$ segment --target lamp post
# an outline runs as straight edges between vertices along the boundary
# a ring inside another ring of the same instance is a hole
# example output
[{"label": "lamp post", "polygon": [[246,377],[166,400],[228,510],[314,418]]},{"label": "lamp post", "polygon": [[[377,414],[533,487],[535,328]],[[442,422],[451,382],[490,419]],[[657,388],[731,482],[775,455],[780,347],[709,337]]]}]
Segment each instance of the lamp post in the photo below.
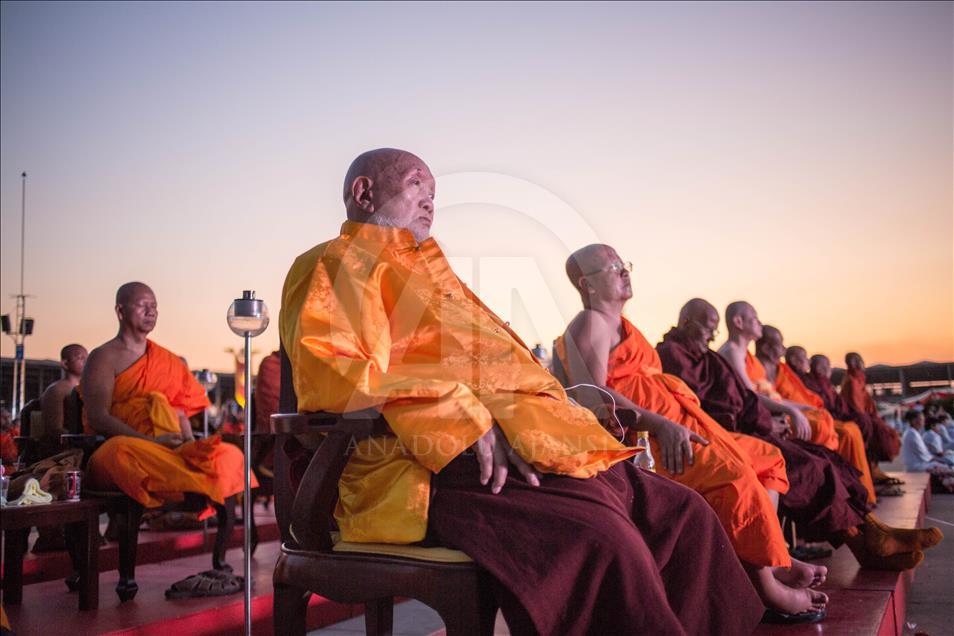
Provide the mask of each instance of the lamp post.
[{"label": "lamp post", "polygon": [[15,361],[13,371],[11,410],[12,417],[16,418],[25,401],[25,353],[24,349],[25,337],[33,333],[34,319],[26,317],[25,301],[27,296],[24,292],[25,236],[25,196],[27,172],[22,172],[21,177],[21,236],[20,293],[16,295],[16,311],[12,325],[9,314],[2,315],[2,331],[13,339],[15,347]]},{"label": "lamp post", "polygon": [[260,335],[267,328],[269,321],[268,309],[263,301],[255,298],[255,291],[245,290],[241,298],[233,301],[227,313],[227,321],[230,328],[235,334],[244,337],[245,366],[244,371],[245,379],[244,476],[243,518],[244,532],[244,627],[246,636],[251,636],[251,512],[251,445],[252,433],[251,410],[251,338]]}]

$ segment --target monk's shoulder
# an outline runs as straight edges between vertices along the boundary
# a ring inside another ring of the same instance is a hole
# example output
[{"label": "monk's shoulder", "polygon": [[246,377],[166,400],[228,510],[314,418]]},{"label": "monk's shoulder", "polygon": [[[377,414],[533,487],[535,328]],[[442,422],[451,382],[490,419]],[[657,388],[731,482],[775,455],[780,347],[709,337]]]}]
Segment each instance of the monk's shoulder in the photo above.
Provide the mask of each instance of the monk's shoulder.
[{"label": "monk's shoulder", "polygon": [[65,378],[56,381],[49,385],[44,391],[41,397],[41,401],[60,399],[66,397],[72,390],[72,384]]},{"label": "monk's shoulder", "polygon": [[596,343],[602,341],[608,341],[611,337],[613,327],[604,315],[593,310],[585,309],[578,314],[569,324],[567,330],[567,336],[577,343]]}]

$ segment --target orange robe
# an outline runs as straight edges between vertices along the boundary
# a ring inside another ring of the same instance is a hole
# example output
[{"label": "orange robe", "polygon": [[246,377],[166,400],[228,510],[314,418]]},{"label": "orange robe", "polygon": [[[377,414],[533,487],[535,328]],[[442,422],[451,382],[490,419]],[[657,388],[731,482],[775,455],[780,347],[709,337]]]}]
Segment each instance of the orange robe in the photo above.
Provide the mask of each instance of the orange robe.
[{"label": "orange robe", "polygon": [[[182,501],[185,492],[204,494],[217,503],[244,489],[244,456],[237,447],[222,442],[219,436],[186,443],[174,449],[143,439],[120,435],[109,438],[90,456],[86,479],[90,489],[107,489],[116,487],[146,507],[157,507],[167,502]],[[152,437],[181,432],[177,411],[183,411],[187,418],[210,405],[205,392],[178,356],[149,340],[145,354],[116,376],[110,413],[138,432]],[[87,432],[91,431],[83,413]],[[258,485],[253,475],[253,487]]]},{"label": "orange robe", "polygon": [[588,478],[637,453],[611,437],[589,411],[570,402],[560,384],[537,361],[526,345],[457,278],[435,240],[428,239],[418,245],[406,230],[346,221],[339,236],[300,255],[286,276],[280,320],[281,338],[290,360],[300,410],[343,412],[372,408],[380,410],[396,437],[373,438],[359,443],[340,480],[336,516],[344,541],[410,543],[423,539],[427,526],[431,478],[467,449],[496,422],[518,454],[541,472]]},{"label": "orange robe", "polygon": [[847,370],[845,374],[841,386],[841,395],[851,408],[870,417],[878,439],[877,445],[879,458],[889,461],[896,457],[900,450],[901,443],[899,433],[881,418],[875,401],[866,389],[866,377],[864,371]]},{"label": "orange robe", "polygon": [[[658,353],[635,326],[623,317],[623,340],[609,353],[607,385],[633,401],[637,406],[658,414],[686,427],[709,441],[709,446],[694,445],[694,463],[679,475],[670,475],[658,464],[657,471],[702,494],[716,512],[740,559],[756,566],[790,566],[791,562],[775,509],[766,491],[771,488],[784,495],[789,489],[784,460],[778,448],[753,437],[728,431],[704,412],[695,393],[678,377],[663,373]],[[554,350],[566,367],[567,362],[564,336],[557,340]],[[652,436],[649,443],[655,458],[661,457],[661,450]]]},{"label": "orange robe", "polygon": [[805,413],[810,420],[830,422],[836,434],[837,444],[835,451],[852,466],[861,473],[861,481],[868,492],[868,503],[876,503],[876,496],[869,464],[867,460],[863,437],[856,423],[835,420],[827,410],[821,397],[807,388],[795,372],[784,362],[779,362],[777,372],[775,386],[781,396],[786,399],[813,407]]},{"label": "orange robe", "polygon": [[[796,392],[791,380],[780,371],[774,385],[768,378],[764,367],[757,357],[747,351],[745,364],[748,377],[755,387],[757,392],[774,400],[785,399],[808,404],[810,403],[788,397]],[[824,409],[813,408],[802,410],[812,429],[812,437],[810,441],[833,451],[837,451],[839,444],[834,421],[830,414]]]}]

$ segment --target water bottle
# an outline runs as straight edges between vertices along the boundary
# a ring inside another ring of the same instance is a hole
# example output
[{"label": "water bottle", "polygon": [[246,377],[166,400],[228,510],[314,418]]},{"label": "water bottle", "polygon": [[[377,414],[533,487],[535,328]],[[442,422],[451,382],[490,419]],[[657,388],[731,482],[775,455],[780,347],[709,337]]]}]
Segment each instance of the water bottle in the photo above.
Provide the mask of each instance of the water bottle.
[{"label": "water bottle", "polygon": [[655,473],[655,463],[651,452],[649,440],[649,433],[646,431],[638,431],[637,436],[636,447],[644,449],[633,458],[634,464],[641,468]]}]

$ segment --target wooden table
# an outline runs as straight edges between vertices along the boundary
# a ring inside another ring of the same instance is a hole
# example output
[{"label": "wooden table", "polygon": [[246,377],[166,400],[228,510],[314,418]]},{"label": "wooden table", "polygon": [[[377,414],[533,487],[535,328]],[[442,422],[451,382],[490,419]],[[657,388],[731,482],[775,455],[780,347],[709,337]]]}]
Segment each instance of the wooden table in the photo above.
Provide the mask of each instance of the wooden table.
[{"label": "wooden table", "polygon": [[100,544],[99,529],[99,517],[106,507],[101,500],[89,499],[78,501],[57,501],[52,503],[10,507],[5,505],[0,511],[0,529],[3,535],[3,547],[0,565],[3,569],[3,604],[16,605],[22,602],[22,563],[29,532],[32,527],[65,526],[65,532],[73,563],[79,574],[79,608],[84,611],[98,608],[99,569],[98,558]]}]

